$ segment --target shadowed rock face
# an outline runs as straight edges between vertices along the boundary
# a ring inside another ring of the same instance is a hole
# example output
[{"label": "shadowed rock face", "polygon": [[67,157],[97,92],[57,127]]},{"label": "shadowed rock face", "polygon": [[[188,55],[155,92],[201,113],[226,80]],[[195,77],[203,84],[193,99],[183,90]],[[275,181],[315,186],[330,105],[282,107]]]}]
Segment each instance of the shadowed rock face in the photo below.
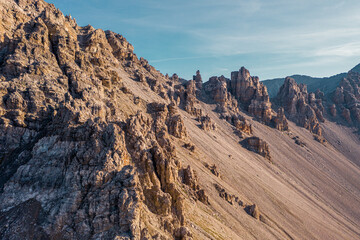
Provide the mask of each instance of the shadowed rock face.
[{"label": "shadowed rock face", "polygon": [[255,152],[267,159],[270,160],[271,160],[271,158],[268,144],[263,140],[257,137],[249,137],[242,141],[243,147],[244,145],[247,149]]},{"label": "shadowed rock face", "polygon": [[360,126],[360,74],[358,70],[357,71],[358,66],[353,69],[354,70],[349,71],[346,77],[340,82],[339,86],[335,91],[333,95],[333,100],[337,107],[332,107],[332,111],[337,109],[341,112],[341,116],[344,118],[347,123],[353,125]]},{"label": "shadowed rock face", "polygon": [[49,237],[41,227],[40,225],[43,212],[41,205],[36,199],[30,199],[22,203],[7,211],[0,213],[0,226],[2,226],[0,232],[0,236],[4,239],[14,240],[19,239],[44,239],[42,240],[50,239]]},{"label": "shadowed rock face", "polygon": [[197,74],[193,76],[193,80],[195,81],[196,85],[197,88],[201,90],[202,88],[202,78],[199,70],[197,70],[196,73]]},{"label": "shadowed rock face", "polygon": [[286,116],[291,120],[295,122],[301,126],[306,128],[311,132],[316,134],[320,136],[322,135],[320,126],[319,121],[324,121],[323,115],[322,115],[324,108],[323,108],[321,99],[316,99],[316,95],[313,93],[308,94],[307,92],[306,85],[302,84],[298,85],[293,78],[287,77],[284,82],[284,83],[280,89],[275,101],[284,108]]}]

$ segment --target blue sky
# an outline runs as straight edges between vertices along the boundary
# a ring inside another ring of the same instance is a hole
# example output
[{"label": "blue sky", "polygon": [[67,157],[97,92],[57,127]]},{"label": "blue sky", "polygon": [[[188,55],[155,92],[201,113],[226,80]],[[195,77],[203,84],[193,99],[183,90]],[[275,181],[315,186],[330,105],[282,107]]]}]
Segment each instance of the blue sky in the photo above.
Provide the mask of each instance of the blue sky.
[{"label": "blue sky", "polygon": [[97,28],[108,29],[121,34],[135,47],[135,53],[149,60],[152,65],[163,73],[176,73],[181,77],[188,79],[199,69],[205,81],[211,76],[223,75],[229,77],[231,71],[236,71],[243,65],[250,70],[251,74],[259,76],[261,80],[295,74],[301,74],[319,77],[328,76],[347,71],[360,62],[360,1],[356,0],[343,1],[339,0],[196,0],[66,0],[48,0],[66,14],[71,14],[80,26],[90,24]]}]

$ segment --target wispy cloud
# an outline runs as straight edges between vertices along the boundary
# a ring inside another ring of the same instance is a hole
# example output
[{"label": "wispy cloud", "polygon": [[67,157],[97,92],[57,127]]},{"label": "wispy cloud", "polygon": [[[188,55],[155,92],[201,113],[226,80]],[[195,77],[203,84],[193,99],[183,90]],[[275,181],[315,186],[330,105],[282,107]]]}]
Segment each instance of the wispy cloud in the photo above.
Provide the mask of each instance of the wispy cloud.
[{"label": "wispy cloud", "polygon": [[[344,71],[359,61],[360,53],[360,16],[357,12],[360,8],[360,0],[304,0],[300,1],[278,0],[176,0],[172,1],[158,0],[137,0],[127,1],[109,0],[105,2],[98,0],[78,0],[71,5],[72,12],[77,5],[81,22],[95,22],[97,27],[111,28],[126,36],[134,46],[137,54],[146,58],[162,71],[167,72],[175,71],[182,75],[191,77],[195,68],[200,68],[204,74],[216,74],[215,70],[221,73],[238,68],[240,64],[248,66],[264,76],[282,75],[283,72],[293,71],[298,73],[302,71],[318,75],[327,71]],[[58,6],[65,6],[70,5],[71,0],[50,0]],[[87,15],[89,20],[84,19]]]},{"label": "wispy cloud", "polygon": [[215,56],[195,56],[191,57],[181,57],[167,58],[151,60],[148,60],[153,63],[166,62],[171,61],[188,60],[197,59],[201,59],[212,58]]},{"label": "wispy cloud", "polygon": [[360,42],[352,42],[343,44],[340,45],[323,48],[321,48],[315,52],[315,55],[318,56],[334,56],[345,57],[360,56]]}]

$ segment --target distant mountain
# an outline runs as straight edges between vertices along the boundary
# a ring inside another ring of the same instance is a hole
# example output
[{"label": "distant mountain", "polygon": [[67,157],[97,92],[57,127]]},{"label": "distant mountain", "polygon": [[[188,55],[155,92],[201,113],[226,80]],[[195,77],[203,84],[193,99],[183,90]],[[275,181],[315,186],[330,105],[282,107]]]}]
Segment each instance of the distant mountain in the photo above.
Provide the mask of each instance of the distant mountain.
[{"label": "distant mountain", "polygon": [[[345,77],[347,73],[342,73],[329,77],[319,78],[315,78],[310,76],[302,75],[293,75],[290,77],[295,79],[295,80],[298,84],[302,83],[307,85],[308,92],[314,92],[318,89],[319,89],[326,94],[330,93],[330,92],[334,91],[339,84],[341,80]],[[272,98],[276,96],[281,86],[283,85],[285,78],[277,78],[275,79],[265,80],[261,82],[267,87],[270,98]],[[357,71],[360,71],[360,64],[353,69],[357,69]]]},{"label": "distant mountain", "polygon": [[360,73],[360,64],[356,65],[353,69],[350,70],[353,72],[355,72]]}]

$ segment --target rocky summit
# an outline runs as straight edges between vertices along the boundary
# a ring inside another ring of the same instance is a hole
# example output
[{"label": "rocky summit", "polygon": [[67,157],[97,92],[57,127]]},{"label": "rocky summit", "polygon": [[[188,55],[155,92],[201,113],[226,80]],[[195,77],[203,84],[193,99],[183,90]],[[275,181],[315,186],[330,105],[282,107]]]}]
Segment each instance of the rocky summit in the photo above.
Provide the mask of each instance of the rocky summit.
[{"label": "rocky summit", "polygon": [[170,77],[159,72],[145,59],[136,55],[133,46],[120,34],[87,26],[80,27],[72,16],[65,16],[53,5],[41,0],[0,0],[0,239],[115,239],[119,240],[178,239],[358,239],[360,235],[360,182],[359,139],[353,128],[359,123],[359,74],[354,68],[329,98],[321,92],[308,93],[305,85],[297,84],[294,79],[287,78],[272,103],[265,86],[245,68],[232,72],[230,78],[214,76],[204,83],[200,71],[196,72],[192,80],[184,80],[175,73]]},{"label": "rocky summit", "polygon": [[358,66],[348,72],[346,78],[343,78],[339,85],[336,89],[333,94],[333,100],[335,104],[332,107],[332,115],[336,118],[336,112],[341,113],[341,116],[345,119],[348,124],[353,124],[360,127],[360,73],[357,69],[360,67]]},{"label": "rocky summit", "polygon": [[307,90],[306,85],[300,84],[298,85],[293,78],[287,77],[285,80],[278,93],[275,101],[281,106],[283,106],[286,114],[289,118],[316,135],[321,136],[322,132],[321,127],[319,122],[325,122],[323,115],[324,109],[321,98],[316,98],[316,95],[313,93],[308,94]]}]

